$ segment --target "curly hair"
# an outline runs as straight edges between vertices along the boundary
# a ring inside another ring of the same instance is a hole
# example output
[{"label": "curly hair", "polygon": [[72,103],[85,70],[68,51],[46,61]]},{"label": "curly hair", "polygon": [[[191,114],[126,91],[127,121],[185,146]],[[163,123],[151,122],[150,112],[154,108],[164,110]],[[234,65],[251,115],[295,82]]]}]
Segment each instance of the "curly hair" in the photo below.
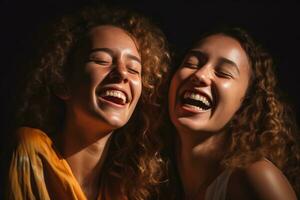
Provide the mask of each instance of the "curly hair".
[{"label": "curly hair", "polygon": [[225,29],[207,34],[202,38],[204,38],[210,35],[221,34],[228,36],[238,41],[247,54],[252,71],[250,79],[250,83],[244,100],[240,108],[231,120],[226,126],[226,130],[230,140],[228,149],[221,163],[227,167],[243,168],[260,159],[266,158],[273,162],[287,177],[293,186],[298,196],[300,195],[300,157],[299,134],[294,116],[289,107],[285,102],[281,100],[279,89],[277,83],[273,61],[270,55],[259,45],[252,39],[248,33],[240,28],[225,28]]},{"label": "curly hair", "polygon": [[[245,97],[239,109],[223,129],[228,137],[228,148],[224,153],[220,164],[226,168],[245,168],[254,162],[264,158],[268,159],[278,167],[287,177],[294,189],[298,197],[300,197],[300,147],[299,143],[300,139],[299,132],[295,118],[290,106],[282,100],[277,83],[273,61],[270,55],[244,30],[240,28],[224,27],[216,27],[218,28],[204,34],[189,45],[190,47],[210,36],[221,34],[232,38],[238,41],[247,54],[251,69],[251,75],[249,85],[247,89]],[[168,199],[181,199],[183,194],[182,187],[176,166],[176,158],[174,149],[176,144],[173,133],[177,131],[171,123],[169,118],[166,123],[162,125],[162,137],[166,144],[163,149],[162,155],[167,163],[168,169],[168,180],[161,190],[161,194],[172,191],[172,195]],[[177,56],[175,64],[181,62],[180,60],[190,48],[187,48]],[[176,68],[171,70],[173,75],[176,71]]]},{"label": "curly hair", "polygon": [[95,7],[87,7],[74,14],[67,15],[61,18],[50,30],[47,34],[47,39],[42,49],[39,53],[39,59],[32,67],[22,98],[21,104],[18,110],[17,117],[19,126],[28,126],[38,128],[48,133],[50,137],[54,136],[62,127],[65,115],[65,107],[64,102],[55,95],[55,91],[61,91],[65,90],[72,72],[70,66],[74,58],[74,53],[79,47],[93,27],[104,25],[110,25],[118,27],[127,32],[137,43],[138,50],[141,56],[142,66],[142,93],[140,99],[134,112],[128,123],[123,127],[115,131],[107,160],[104,165],[106,172],[102,174],[101,182],[106,185],[110,179],[118,179],[118,188],[122,194],[126,196],[130,199],[147,199],[153,191],[154,186],[159,183],[161,173],[160,168],[162,164],[159,154],[159,141],[153,133],[156,127],[155,125],[160,118],[159,112],[160,104],[162,100],[161,95],[170,60],[167,46],[164,35],[157,27],[142,16],[127,10],[114,8],[105,6],[97,6]]}]

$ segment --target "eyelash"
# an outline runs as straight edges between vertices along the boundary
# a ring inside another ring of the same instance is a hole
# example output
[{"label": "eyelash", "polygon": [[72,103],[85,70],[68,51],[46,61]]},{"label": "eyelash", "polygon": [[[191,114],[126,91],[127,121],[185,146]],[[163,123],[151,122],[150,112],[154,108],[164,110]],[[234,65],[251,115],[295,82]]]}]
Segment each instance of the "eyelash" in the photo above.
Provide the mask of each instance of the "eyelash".
[{"label": "eyelash", "polygon": [[226,73],[221,71],[216,71],[215,74],[219,77],[221,77],[229,79],[233,78],[233,77],[230,73]]},{"label": "eyelash", "polygon": [[199,65],[198,64],[188,63],[190,62],[186,62],[182,64],[184,65],[182,66],[190,68],[195,69],[199,68]]},{"label": "eyelash", "polygon": [[93,62],[100,65],[106,65],[111,63],[108,61],[94,59],[90,59],[87,61],[92,62]]},{"label": "eyelash", "polygon": [[[102,65],[107,65],[111,63],[107,61],[105,61],[91,59],[88,60],[91,61],[97,64]],[[138,74],[139,76],[140,72],[136,70],[129,66],[130,67],[127,67],[129,72],[132,74]]]},{"label": "eyelash", "polygon": [[[219,77],[230,79],[233,78],[232,74],[220,71],[215,71],[215,74]],[[182,65],[185,67],[187,67],[193,69],[198,69],[199,67],[199,65],[197,64],[195,64],[187,62]]]},{"label": "eyelash", "polygon": [[136,70],[129,66],[128,69],[129,73],[135,74],[139,75],[140,73],[140,72]]}]

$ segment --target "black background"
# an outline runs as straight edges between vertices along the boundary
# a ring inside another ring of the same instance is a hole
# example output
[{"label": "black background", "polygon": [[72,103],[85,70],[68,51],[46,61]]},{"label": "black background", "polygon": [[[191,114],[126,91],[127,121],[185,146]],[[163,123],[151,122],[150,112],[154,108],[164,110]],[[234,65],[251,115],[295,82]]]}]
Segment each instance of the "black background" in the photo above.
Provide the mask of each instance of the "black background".
[{"label": "black background", "polygon": [[[216,24],[222,23],[236,26],[240,26],[248,30],[273,56],[276,64],[280,87],[283,91],[284,97],[294,108],[297,118],[298,125],[300,122],[300,96],[298,93],[300,88],[298,71],[300,60],[300,35],[299,26],[300,12],[298,4],[288,2],[280,3],[269,2],[257,3],[252,3],[249,1],[228,1],[221,3],[217,1],[193,1],[188,2],[164,1],[109,1],[101,1],[115,5],[125,6],[142,13],[147,16],[163,30],[169,41],[172,49],[179,49],[184,47],[191,37],[205,31]],[[22,63],[27,62],[34,52],[34,44],[39,31],[55,17],[85,5],[96,2],[96,0],[64,0],[42,0],[38,1],[28,0],[2,0],[0,13],[1,31],[0,39],[1,49],[1,69],[0,67],[1,80],[0,84],[1,98],[0,110],[1,112],[2,141],[5,145],[5,138],[9,137],[6,131],[12,123],[15,105],[14,100],[19,91],[16,88],[22,77]]]}]

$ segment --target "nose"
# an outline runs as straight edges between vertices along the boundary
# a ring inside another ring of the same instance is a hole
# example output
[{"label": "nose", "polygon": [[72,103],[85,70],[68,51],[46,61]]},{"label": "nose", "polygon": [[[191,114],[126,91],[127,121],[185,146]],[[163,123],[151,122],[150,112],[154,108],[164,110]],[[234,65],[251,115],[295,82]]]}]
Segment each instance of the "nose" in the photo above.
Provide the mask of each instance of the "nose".
[{"label": "nose", "polygon": [[204,65],[206,66],[203,66],[193,73],[191,77],[191,80],[195,85],[200,86],[207,86],[211,85],[212,79],[212,73],[210,67],[208,65]]},{"label": "nose", "polygon": [[118,82],[124,82],[124,83],[128,82],[128,73],[126,65],[122,61],[118,61],[113,67],[113,68],[110,74],[111,74],[111,78]]}]

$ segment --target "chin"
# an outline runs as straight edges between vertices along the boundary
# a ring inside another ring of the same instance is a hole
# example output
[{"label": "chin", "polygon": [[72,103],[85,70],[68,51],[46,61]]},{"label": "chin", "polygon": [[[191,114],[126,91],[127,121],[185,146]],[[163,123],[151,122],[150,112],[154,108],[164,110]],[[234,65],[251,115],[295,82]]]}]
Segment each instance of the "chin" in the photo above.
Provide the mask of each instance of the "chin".
[{"label": "chin", "polygon": [[128,120],[121,119],[112,117],[113,118],[108,119],[107,122],[112,127],[114,127],[114,129],[117,129],[122,127],[125,126],[128,121]]},{"label": "chin", "polygon": [[175,120],[173,123],[177,129],[178,130],[186,130],[188,132],[199,133],[203,132],[208,133],[213,133],[218,131],[219,130],[215,128],[217,127],[212,127],[207,124],[202,124],[196,123],[196,122],[192,120],[182,119],[177,119],[175,123]]}]

